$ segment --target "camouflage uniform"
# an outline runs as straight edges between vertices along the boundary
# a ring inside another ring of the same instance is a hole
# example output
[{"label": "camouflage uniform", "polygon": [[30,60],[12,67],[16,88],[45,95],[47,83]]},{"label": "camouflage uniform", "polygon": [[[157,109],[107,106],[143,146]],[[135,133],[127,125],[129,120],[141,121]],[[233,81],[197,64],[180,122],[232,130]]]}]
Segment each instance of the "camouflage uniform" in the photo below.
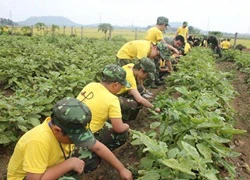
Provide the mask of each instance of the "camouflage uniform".
[{"label": "camouflage uniform", "polygon": [[[96,143],[96,140],[89,128],[89,123],[92,117],[90,109],[82,102],[76,99],[67,97],[61,100],[56,103],[53,109],[53,112],[51,116],[53,120],[54,124],[61,128],[64,133],[68,135],[71,140],[75,145],[75,147],[71,157],[77,157],[83,160],[85,163],[84,173],[89,172],[97,168],[101,161],[100,157],[99,157],[89,149]],[[76,179],[79,177],[76,173],[72,171],[67,174],[59,179]]]},{"label": "camouflage uniform", "polygon": [[[112,125],[108,122],[106,122],[103,128],[96,132],[94,134],[97,140],[98,140],[107,146],[111,151],[119,147],[125,143],[128,137],[128,132],[121,133],[117,133],[113,130]],[[125,86],[127,88],[131,87],[130,86],[130,85],[126,80],[126,71],[121,67],[115,64],[111,64],[106,66],[105,66],[101,74],[101,81],[104,82],[118,82]]]},{"label": "camouflage uniform", "polygon": [[[142,107],[142,105],[137,102],[136,101],[133,96],[128,93],[129,92],[129,88],[128,91],[126,93],[120,94],[119,93],[119,97],[121,108],[123,119],[125,121],[134,120]],[[139,63],[137,63],[144,71],[149,73],[149,76],[150,78],[154,77],[155,69],[155,65],[153,61],[151,59],[147,58],[142,58]],[[137,90],[138,90],[140,94],[143,94],[143,88],[140,86],[137,86]],[[138,83],[136,84],[138,85]]]},{"label": "camouflage uniform", "polygon": [[154,82],[155,80],[156,85],[161,85],[163,84],[159,84],[160,78],[159,71],[160,73],[160,62],[158,62],[162,59],[165,60],[169,60],[170,58],[171,51],[170,51],[164,43],[164,42],[161,41],[156,44],[158,51],[159,49],[160,55],[161,56],[154,58],[154,61],[156,69],[154,76],[154,79],[151,79],[147,81],[147,84],[151,84],[153,80]]},{"label": "camouflage uniform", "polygon": [[136,59],[131,59],[133,60],[129,59],[120,59],[117,57],[116,59],[116,63],[120,66],[122,67],[123,66],[127,64],[134,63],[136,63],[140,60]]}]

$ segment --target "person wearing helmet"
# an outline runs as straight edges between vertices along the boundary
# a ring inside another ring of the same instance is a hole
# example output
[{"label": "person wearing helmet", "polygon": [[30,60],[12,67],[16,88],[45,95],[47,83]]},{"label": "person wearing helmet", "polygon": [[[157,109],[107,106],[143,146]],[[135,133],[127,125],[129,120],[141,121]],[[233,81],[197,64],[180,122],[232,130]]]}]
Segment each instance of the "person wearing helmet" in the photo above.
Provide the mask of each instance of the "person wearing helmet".
[{"label": "person wearing helmet", "polygon": [[123,87],[130,88],[130,84],[126,80],[126,72],[123,68],[118,65],[114,64],[107,64],[103,69],[100,74],[100,78],[96,80],[101,82],[92,82],[86,85],[82,90],[77,97],[78,100],[85,102],[90,109],[92,113],[92,118],[90,124],[90,128],[93,133],[98,140],[106,145],[109,149],[113,150],[119,147],[125,143],[128,137],[129,124],[123,123],[119,99],[116,95],[121,89]]},{"label": "person wearing helmet", "polygon": [[188,24],[187,21],[184,21],[182,25],[182,26],[177,29],[176,36],[178,35],[182,35],[184,37],[185,41],[186,42],[187,42],[188,36],[188,26],[187,28]]},{"label": "person wearing helmet", "polygon": [[[143,92],[143,88],[137,85],[137,81],[144,80],[150,77],[150,76],[154,76],[155,69],[155,65],[153,61],[147,57],[143,57],[139,62],[134,64],[132,63],[123,66],[123,68],[126,72],[126,79],[132,87],[128,88],[124,87],[116,94],[119,96],[122,112],[123,120],[130,120],[135,119],[137,114],[142,106],[144,106],[153,109],[157,112],[161,112],[159,108],[155,108],[155,106],[142,96]],[[132,117],[134,118],[129,118],[132,113],[137,113]]]},{"label": "person wearing helmet", "polygon": [[[163,33],[167,28],[168,25],[169,27],[169,22],[168,18],[163,16],[159,16],[157,19],[156,25],[147,30],[146,34],[145,39],[154,43],[163,42],[167,48],[178,53],[178,50],[172,46],[166,43],[163,38]],[[154,60],[156,67],[155,77],[155,82],[151,82],[151,87],[153,88],[158,87],[155,85],[160,85],[165,84],[159,78],[159,74],[160,68],[159,66],[160,58],[155,58]]]},{"label": "person wearing helmet", "polygon": [[168,23],[168,18],[161,16],[157,18],[157,22],[155,26],[150,28],[151,29],[148,29],[146,33],[145,40],[147,40],[155,43],[158,42],[162,41],[163,39],[163,35],[162,31],[163,32],[167,29]]},{"label": "person wearing helmet", "polygon": [[[84,103],[74,98],[67,97],[60,100],[54,105],[51,116],[46,118],[44,122],[25,133],[18,141],[8,164],[7,173],[7,179],[11,180],[14,179],[30,179],[34,180],[43,179],[58,179],[69,172],[73,174],[68,179],[78,178],[88,166],[88,161],[84,159],[87,155],[89,159],[95,158],[94,168],[97,168],[100,162],[100,157],[106,161],[118,171],[122,179],[127,179],[132,180],[132,173],[127,169],[123,165],[107,147],[96,139],[90,130],[88,125],[91,119],[91,111]],[[80,154],[80,156],[75,156],[75,154]],[[79,151],[76,147],[80,148]]]}]

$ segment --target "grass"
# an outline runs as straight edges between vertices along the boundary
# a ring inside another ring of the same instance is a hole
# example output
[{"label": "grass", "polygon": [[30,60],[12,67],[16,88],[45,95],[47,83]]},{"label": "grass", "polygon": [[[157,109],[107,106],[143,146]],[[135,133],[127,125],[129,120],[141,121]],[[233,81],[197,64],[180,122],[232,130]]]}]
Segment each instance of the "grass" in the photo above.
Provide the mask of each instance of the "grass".
[{"label": "grass", "polygon": [[[72,34],[77,36],[78,37],[97,38],[105,38],[105,34],[103,32],[99,31],[98,32],[98,28],[88,28],[72,27],[74,28],[69,27],[65,27],[65,29],[62,27],[58,28],[60,29],[56,29],[56,34],[65,35],[70,35]],[[134,30],[124,29],[114,29],[112,32],[112,38],[123,38],[129,41],[137,39],[144,39],[146,31],[147,30],[140,30],[132,29]],[[244,38],[246,39],[241,38],[239,39],[237,39],[236,44],[241,44],[247,47],[248,48],[250,48],[250,39]],[[38,31],[35,27],[32,32],[36,35],[42,35],[45,33],[40,31]],[[17,32],[21,33],[21,27],[15,27],[13,32]],[[174,37],[174,33],[170,33],[168,32],[164,34],[164,36],[173,37]],[[44,31],[50,34],[52,33],[52,32],[51,28],[46,28]],[[234,40],[235,39],[231,38],[231,43],[232,47],[234,43]]]}]

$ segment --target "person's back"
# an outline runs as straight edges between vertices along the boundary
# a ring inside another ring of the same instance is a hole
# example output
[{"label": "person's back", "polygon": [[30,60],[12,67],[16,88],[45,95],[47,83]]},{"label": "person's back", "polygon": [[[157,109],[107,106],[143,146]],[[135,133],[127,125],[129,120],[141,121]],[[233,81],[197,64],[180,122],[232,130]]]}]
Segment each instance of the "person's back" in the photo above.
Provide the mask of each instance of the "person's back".
[{"label": "person's back", "polygon": [[[119,99],[115,94],[123,87],[130,87],[130,84],[126,80],[126,74],[125,70],[121,67],[115,64],[111,64],[105,66],[102,72],[101,82],[92,82],[85,86],[79,94],[77,98],[81,101],[85,102],[90,109],[92,113],[92,118],[90,124],[90,128],[93,133],[98,140],[103,143],[112,150],[122,145],[126,141],[127,135],[127,131],[129,128],[128,124],[123,123],[122,116]],[[115,136],[115,140],[111,142],[106,139],[111,139]],[[107,121],[108,121],[109,119],[111,123],[109,126]]]},{"label": "person's back", "polygon": [[148,56],[150,52],[150,48],[151,42],[146,40],[136,40],[128,42],[126,44],[122,46],[120,50],[119,50],[117,54],[117,58],[122,60],[123,59],[133,60],[134,59],[140,59]]},{"label": "person's back", "polygon": [[[12,156],[8,165],[8,179],[12,179],[19,178],[21,179],[26,176],[26,172],[42,173],[48,168],[65,160],[61,152],[60,146],[58,145],[58,141],[52,132],[48,125],[51,119],[47,118],[42,124],[37,126],[31,130],[27,132],[24,136],[21,137],[16,146],[13,156]],[[73,151],[73,146],[66,144],[61,144],[64,150],[67,157],[70,155],[70,150]],[[39,156],[41,152],[44,156]],[[32,149],[36,146],[36,150]]]},{"label": "person's back", "polygon": [[99,130],[103,127],[105,122],[110,118],[121,118],[120,106],[119,101],[117,97],[108,91],[101,83],[93,82],[87,85],[83,88],[81,92],[78,96],[77,99],[86,103],[87,105],[91,110],[92,114],[92,118],[90,124],[90,128],[93,133],[94,133]]},{"label": "person's back", "polygon": [[228,40],[224,40],[221,44],[221,48],[224,50],[225,50],[229,49],[231,45],[229,41]]}]

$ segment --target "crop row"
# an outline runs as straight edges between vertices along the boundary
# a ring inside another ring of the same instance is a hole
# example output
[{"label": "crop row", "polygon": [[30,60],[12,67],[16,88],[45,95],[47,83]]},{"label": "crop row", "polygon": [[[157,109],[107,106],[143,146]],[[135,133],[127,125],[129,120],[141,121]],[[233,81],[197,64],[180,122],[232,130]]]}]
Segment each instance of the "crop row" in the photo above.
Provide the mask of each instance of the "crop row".
[{"label": "crop row", "polygon": [[246,131],[234,128],[234,111],[229,104],[236,94],[228,79],[231,75],[228,73],[223,73],[215,69],[215,63],[210,50],[202,48],[193,48],[192,53],[180,59],[180,62],[177,67],[178,71],[171,74],[166,80],[166,84],[167,90],[159,95],[155,100],[155,105],[163,111],[159,114],[155,113],[152,117],[154,120],[150,125],[152,131],[146,132],[133,131],[133,140],[132,144],[141,146],[143,156],[138,167],[138,179],[211,179],[215,180],[220,178],[220,171],[222,168],[228,171],[228,177],[235,178],[236,174],[233,164],[229,163],[227,159],[232,157],[236,157],[240,154],[234,151],[230,146],[230,142],[234,134],[241,134]]}]

